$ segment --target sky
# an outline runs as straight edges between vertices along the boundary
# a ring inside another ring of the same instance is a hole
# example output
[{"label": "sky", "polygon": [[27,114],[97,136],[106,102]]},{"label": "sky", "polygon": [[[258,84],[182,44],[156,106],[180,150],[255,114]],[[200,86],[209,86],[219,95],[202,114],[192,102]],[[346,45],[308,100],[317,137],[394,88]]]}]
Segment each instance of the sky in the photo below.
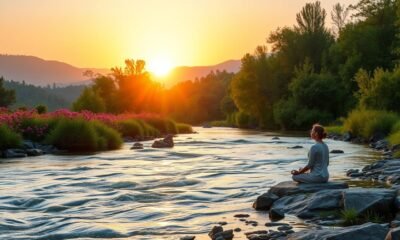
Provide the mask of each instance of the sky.
[{"label": "sky", "polygon": [[[144,59],[150,65],[163,65],[164,68],[183,65],[188,66],[212,65],[231,59],[240,59],[244,54],[253,52],[257,45],[266,44],[266,39],[270,32],[279,27],[295,25],[295,14],[309,1],[305,0],[146,0],[139,1],[133,0],[0,0],[0,53],[37,56],[49,60],[58,60],[80,67],[90,67],[107,68],[123,65],[124,59]],[[321,4],[328,12],[326,26],[332,27],[329,13],[333,5],[338,2],[347,5],[355,3],[359,0],[322,0]]]}]

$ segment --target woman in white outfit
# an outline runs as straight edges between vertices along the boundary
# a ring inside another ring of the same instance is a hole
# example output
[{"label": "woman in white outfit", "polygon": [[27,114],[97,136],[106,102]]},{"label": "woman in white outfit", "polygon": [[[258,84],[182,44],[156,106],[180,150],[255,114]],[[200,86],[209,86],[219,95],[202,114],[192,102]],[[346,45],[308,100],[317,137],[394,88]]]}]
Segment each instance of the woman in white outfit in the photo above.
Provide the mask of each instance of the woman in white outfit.
[{"label": "woman in white outfit", "polygon": [[305,167],[298,170],[292,170],[292,179],[297,182],[304,183],[324,183],[328,181],[329,177],[328,167],[329,163],[329,150],[327,145],[322,140],[327,137],[324,128],[318,124],[314,124],[310,134],[312,139],[316,141],[316,142],[311,148],[308,153],[308,163]]}]

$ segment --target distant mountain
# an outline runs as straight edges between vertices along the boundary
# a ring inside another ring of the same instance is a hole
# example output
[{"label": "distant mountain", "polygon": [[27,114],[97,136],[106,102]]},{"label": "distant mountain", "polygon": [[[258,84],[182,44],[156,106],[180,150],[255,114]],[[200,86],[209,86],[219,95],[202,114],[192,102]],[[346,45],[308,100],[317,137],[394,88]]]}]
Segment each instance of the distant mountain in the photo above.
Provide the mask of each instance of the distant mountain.
[{"label": "distant mountain", "polygon": [[36,85],[45,86],[49,84],[51,85],[54,83],[58,85],[79,84],[88,80],[88,77],[83,76],[83,73],[88,70],[103,74],[109,73],[109,69],[80,68],[61,62],[44,60],[40,58],[32,56],[6,55],[0,55],[0,76],[3,76],[7,80],[13,80],[19,82],[25,81],[26,83]]},{"label": "distant mountain", "polygon": [[182,66],[174,68],[166,77],[159,78],[160,81],[164,83],[166,87],[170,87],[180,82],[190,80],[194,80],[197,78],[203,77],[212,71],[224,71],[224,70],[228,72],[235,73],[239,71],[241,66],[241,60],[230,60],[219,64],[210,66]]},{"label": "distant mountain", "polygon": [[[19,82],[25,81],[26,84],[31,84],[39,86],[44,86],[56,84],[57,86],[78,85],[87,85],[90,81],[88,77],[82,76],[85,71],[90,70],[95,73],[106,74],[110,72],[110,69],[96,68],[79,68],[63,62],[44,60],[40,58],[32,56],[8,55],[0,55],[0,76],[3,76],[7,80],[11,80]],[[220,70],[235,73],[239,71],[241,64],[240,60],[230,60],[219,64],[210,66],[181,66],[174,68],[166,77],[155,79],[165,83],[165,87],[170,87],[182,81],[191,80],[205,76],[212,71]]]}]

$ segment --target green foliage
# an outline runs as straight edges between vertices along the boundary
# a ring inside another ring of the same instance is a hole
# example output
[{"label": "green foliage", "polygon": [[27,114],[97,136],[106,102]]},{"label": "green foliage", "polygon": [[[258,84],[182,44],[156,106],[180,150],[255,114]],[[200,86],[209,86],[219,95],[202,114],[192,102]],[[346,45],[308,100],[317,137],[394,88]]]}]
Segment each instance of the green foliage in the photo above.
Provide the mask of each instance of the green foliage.
[{"label": "green foliage", "polygon": [[144,136],[145,134],[143,126],[140,124],[138,120],[137,120],[131,119],[133,120],[128,120],[120,121],[117,123],[119,132],[121,133],[123,137],[133,137]]},{"label": "green foliage", "polygon": [[55,146],[61,149],[78,152],[81,151],[93,151],[115,149],[120,147],[122,143],[122,140],[118,132],[99,122],[93,121],[87,121],[83,119],[61,119],[55,127],[46,138],[46,142]]},{"label": "green foliage", "polygon": [[42,114],[47,113],[47,106],[43,105],[39,105],[35,107],[36,111],[38,114]]},{"label": "green foliage", "polygon": [[[22,131],[21,134],[24,138],[25,139],[37,142],[40,142],[44,140],[49,131],[50,130],[49,125],[50,120],[41,118],[33,117],[31,118],[24,118],[21,122],[19,129]],[[50,126],[52,127],[55,125],[53,124]]]},{"label": "green foliage", "polygon": [[7,107],[14,103],[15,101],[15,90],[11,90],[4,88],[3,83],[4,85],[4,81],[5,81],[3,77],[0,77],[0,107]]},{"label": "green foliage", "polygon": [[366,71],[362,69],[355,75],[355,79],[358,84],[359,90],[357,95],[359,99],[360,106],[365,108],[369,108],[383,110],[393,111],[400,112],[400,92],[398,91],[400,88],[400,67],[396,67],[393,71],[384,71],[383,69],[379,68],[374,71],[374,76],[370,77]]},{"label": "green foliage", "polygon": [[325,129],[328,134],[341,134],[345,133],[343,126],[339,125],[340,126],[326,126]]},{"label": "green foliage", "polygon": [[185,133],[193,133],[193,130],[191,125],[182,123],[178,123],[177,122],[176,127],[178,131],[178,133],[182,134]]},{"label": "green foliage", "polygon": [[15,148],[20,146],[22,142],[22,140],[21,136],[17,133],[13,131],[5,125],[0,124],[0,150],[4,150],[10,148]]},{"label": "green foliage", "polygon": [[345,227],[346,226],[355,225],[359,223],[360,221],[357,211],[354,209],[349,209],[345,210],[342,210],[341,212],[341,216],[344,222]]},{"label": "green foliage", "polygon": [[154,118],[149,118],[145,119],[145,122],[150,125],[156,129],[160,132],[164,134],[170,133],[173,134],[177,134],[178,132],[178,130],[175,122],[172,120],[168,118],[156,117],[152,117]]},{"label": "green foliage", "polygon": [[107,109],[106,108],[104,101],[99,94],[92,89],[87,87],[83,91],[82,95],[73,103],[73,110],[76,111],[88,110],[95,113],[103,112]]},{"label": "green foliage", "polygon": [[348,131],[357,136],[361,136],[365,138],[369,138],[375,134],[380,133],[386,135],[390,133],[395,123],[399,120],[399,116],[394,113],[385,111],[371,110],[359,109],[351,112],[347,118],[344,122],[344,130]]}]

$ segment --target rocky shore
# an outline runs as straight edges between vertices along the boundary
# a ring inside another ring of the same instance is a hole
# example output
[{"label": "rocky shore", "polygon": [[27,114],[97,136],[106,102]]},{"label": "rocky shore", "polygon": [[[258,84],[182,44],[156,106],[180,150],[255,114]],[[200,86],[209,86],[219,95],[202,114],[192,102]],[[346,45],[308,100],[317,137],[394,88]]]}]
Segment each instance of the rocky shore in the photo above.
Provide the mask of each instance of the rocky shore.
[{"label": "rocky shore", "polygon": [[[387,187],[369,188],[349,188],[348,184],[344,182],[333,181],[323,184],[299,184],[291,181],[283,182],[271,187],[269,191],[257,197],[253,204],[253,208],[257,211],[263,211],[267,214],[265,226],[265,230],[244,232],[245,239],[254,240],[319,240],[323,239],[336,240],[400,240],[400,159],[393,158],[394,154],[400,150],[400,146],[390,146],[383,136],[379,134],[367,140],[359,137],[354,137],[349,134],[342,135],[329,135],[331,139],[361,144],[368,144],[372,148],[382,153],[383,159],[358,169],[350,169],[345,174],[352,178],[356,178],[366,181],[371,181],[385,183]],[[225,229],[221,226],[214,226],[208,235],[213,240],[226,240],[233,239],[239,228]],[[294,216],[303,220],[310,228],[297,231],[284,219],[288,216]],[[250,221],[250,214],[243,214],[247,217],[239,220],[259,225],[258,221]],[[187,239],[195,239],[195,237],[187,236]],[[337,153],[343,153],[340,149]]]}]

